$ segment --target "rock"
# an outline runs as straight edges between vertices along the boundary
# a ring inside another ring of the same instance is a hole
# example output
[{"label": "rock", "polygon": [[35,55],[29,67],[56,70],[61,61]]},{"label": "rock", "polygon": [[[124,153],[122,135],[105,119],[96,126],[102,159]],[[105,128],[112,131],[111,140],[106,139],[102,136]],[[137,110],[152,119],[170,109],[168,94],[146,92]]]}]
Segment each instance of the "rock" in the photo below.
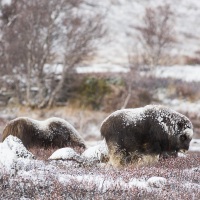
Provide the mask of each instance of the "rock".
[{"label": "rock", "polygon": [[67,148],[62,148],[55,151],[48,159],[49,160],[61,160],[59,159],[66,160],[70,160],[75,161],[81,163],[85,160],[79,155],[79,154],[75,152],[72,148],[66,147]]},{"label": "rock", "polygon": [[7,172],[10,174],[12,174],[16,172],[16,164],[18,160],[23,159],[25,162],[25,160],[34,159],[34,155],[27,150],[22,143],[21,140],[14,136],[10,135],[5,139],[3,143],[0,143],[0,168],[2,168]]},{"label": "rock", "polygon": [[3,144],[6,144],[9,148],[17,157],[18,158],[24,158],[33,159],[35,158],[33,154],[27,150],[20,139],[14,136],[11,135],[9,136],[4,140]]}]

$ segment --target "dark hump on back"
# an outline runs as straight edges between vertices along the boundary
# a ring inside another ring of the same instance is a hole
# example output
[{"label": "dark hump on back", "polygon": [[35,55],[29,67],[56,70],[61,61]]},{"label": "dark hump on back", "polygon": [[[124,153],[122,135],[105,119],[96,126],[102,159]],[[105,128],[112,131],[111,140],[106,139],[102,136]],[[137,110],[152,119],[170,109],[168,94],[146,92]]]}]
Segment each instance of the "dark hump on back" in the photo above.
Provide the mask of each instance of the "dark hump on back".
[{"label": "dark hump on back", "polygon": [[61,122],[57,121],[53,121],[55,122],[51,122],[49,125],[49,130],[51,135],[52,133],[54,136],[59,135],[61,135],[67,137],[69,136],[69,129],[66,125]]},{"label": "dark hump on back", "polygon": [[49,135],[52,139],[48,145],[47,143],[47,147],[49,145],[53,147],[60,147],[60,148],[65,146],[69,146],[69,138],[70,134],[69,131],[70,131],[69,127],[61,122],[57,121],[54,121],[49,124],[48,132],[49,130]]}]

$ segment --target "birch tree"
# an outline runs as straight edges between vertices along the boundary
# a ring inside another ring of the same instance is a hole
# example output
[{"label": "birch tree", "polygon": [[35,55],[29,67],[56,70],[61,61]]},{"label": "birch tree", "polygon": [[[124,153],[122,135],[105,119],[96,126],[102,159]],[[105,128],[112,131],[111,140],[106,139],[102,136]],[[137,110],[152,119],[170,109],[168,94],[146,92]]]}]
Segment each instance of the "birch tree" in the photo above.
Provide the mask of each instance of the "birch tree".
[{"label": "birch tree", "polygon": [[[94,13],[89,15],[84,14],[80,9],[84,4],[84,0],[36,0],[32,1],[22,0],[12,0],[11,4],[2,6],[1,9],[1,23],[4,27],[1,31],[2,36],[1,40],[3,52],[5,58],[4,65],[10,69],[10,73],[21,85],[18,92],[24,95],[24,87],[25,89],[25,99],[26,105],[39,107],[52,106],[54,103],[58,94],[62,89],[64,82],[73,70],[75,66],[79,63],[88,55],[95,51],[96,48],[94,44],[95,40],[102,37],[104,33],[102,26],[102,16]],[[60,80],[55,85],[56,74],[45,71],[46,63],[50,65],[56,63],[59,56],[63,67]]]},{"label": "birch tree", "polygon": [[136,27],[139,32],[139,39],[141,44],[144,51],[143,60],[144,58],[144,63],[149,64],[147,65],[155,66],[161,63],[166,55],[169,54],[169,50],[171,49],[173,44],[175,41],[175,32],[173,28],[175,23],[174,20],[173,13],[169,5],[167,4],[168,5],[159,6],[155,8],[146,8],[145,14],[143,18],[143,26]]}]

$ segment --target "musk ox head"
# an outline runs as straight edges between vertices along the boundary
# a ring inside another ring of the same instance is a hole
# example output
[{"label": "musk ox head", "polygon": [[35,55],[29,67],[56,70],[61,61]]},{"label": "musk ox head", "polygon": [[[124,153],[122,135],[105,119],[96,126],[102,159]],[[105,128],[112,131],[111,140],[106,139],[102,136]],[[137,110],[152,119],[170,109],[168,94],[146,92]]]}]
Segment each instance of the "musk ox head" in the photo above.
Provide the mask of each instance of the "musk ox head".
[{"label": "musk ox head", "polygon": [[[149,105],[145,107],[144,106],[145,113],[152,127],[157,139],[161,138],[165,135],[169,138],[166,138],[166,148],[170,151],[176,151],[176,152],[180,151],[184,151],[189,149],[189,145],[191,140],[193,136],[193,126],[190,120],[184,115],[171,109],[164,106],[158,105]],[[168,142],[170,144],[167,144],[167,140]]]},{"label": "musk ox head", "polygon": [[177,136],[177,147],[176,151],[178,152],[179,151],[185,151],[189,149],[190,142],[192,139],[193,134],[193,130],[190,128],[186,128],[182,133]]},{"label": "musk ox head", "polygon": [[175,115],[174,120],[174,127],[173,125],[174,133],[175,136],[174,141],[172,138],[172,146],[175,145],[174,147],[176,152],[181,151],[185,152],[186,151],[189,149],[190,141],[192,140],[193,134],[193,126],[190,120],[185,116],[179,113],[175,112],[172,114]]}]

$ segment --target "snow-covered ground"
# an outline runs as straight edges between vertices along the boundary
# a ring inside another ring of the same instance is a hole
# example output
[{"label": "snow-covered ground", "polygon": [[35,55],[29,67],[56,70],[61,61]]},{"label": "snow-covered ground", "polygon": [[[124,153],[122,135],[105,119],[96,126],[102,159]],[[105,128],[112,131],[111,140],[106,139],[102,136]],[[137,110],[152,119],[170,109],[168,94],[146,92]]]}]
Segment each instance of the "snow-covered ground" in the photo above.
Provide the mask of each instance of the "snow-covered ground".
[{"label": "snow-covered ground", "polygon": [[[160,66],[154,69],[150,72],[146,74],[142,72],[142,75],[147,76],[145,75],[150,75],[154,76],[158,78],[170,78],[176,80],[180,80],[184,82],[192,83],[192,82],[196,83],[200,83],[200,67],[199,65],[191,66],[186,65],[184,66],[176,65],[174,66]],[[200,109],[200,100],[197,100],[192,102],[188,100],[183,98],[181,99],[173,98],[175,99],[170,99],[166,97],[166,91],[160,91],[158,94],[159,98],[162,102],[164,105],[169,106],[174,109],[185,113],[189,112],[192,113],[196,113],[199,117]]]},{"label": "snow-covered ground", "polygon": [[[164,1],[158,0],[137,0],[133,1],[127,0],[120,0],[114,1],[102,0],[104,1],[94,2],[99,6],[90,8],[105,13],[106,13],[105,24],[108,29],[108,33],[107,40],[110,42],[106,42],[100,45],[99,57],[98,57],[97,61],[103,63],[107,62],[111,62],[116,64],[123,63],[127,63],[128,54],[133,48],[135,53],[141,53],[141,47],[137,39],[138,33],[134,27],[141,26],[146,7],[154,7],[166,4],[170,5],[174,13],[174,18],[175,23],[174,28],[177,36],[176,39],[177,40],[171,53],[175,56],[195,56],[195,52],[199,50],[200,42],[200,20],[199,22],[200,14],[200,2],[197,0],[168,0]],[[94,1],[89,1],[92,3]]]},{"label": "snow-covered ground", "polygon": [[[5,188],[1,192],[0,197],[6,199],[10,196],[11,198],[22,199],[30,199],[35,198],[44,199],[53,198],[55,194],[53,193],[58,193],[56,198],[73,199],[83,190],[87,190],[87,195],[77,198],[80,199],[90,199],[90,195],[95,195],[96,193],[105,194],[104,200],[108,198],[108,191],[114,191],[114,197],[117,198],[117,191],[123,191],[122,195],[127,195],[125,191],[132,194],[137,193],[136,189],[146,191],[147,193],[159,195],[159,199],[165,194],[163,190],[167,190],[167,195],[178,192],[173,190],[175,186],[177,188],[181,191],[185,194],[191,194],[191,191],[195,191],[194,195],[194,199],[198,199],[200,190],[199,182],[195,182],[199,176],[200,169],[196,166],[198,162],[193,164],[189,169],[187,166],[191,155],[180,156],[179,161],[174,160],[169,160],[169,164],[164,162],[158,166],[127,169],[123,170],[113,169],[111,166],[103,164],[95,164],[90,166],[82,165],[84,158],[73,150],[69,148],[60,149],[53,153],[49,160],[45,161],[34,159],[31,153],[25,150],[20,140],[10,135],[7,140],[0,144],[0,175],[1,181]],[[181,161],[183,170],[175,168],[170,168],[174,161],[178,166]],[[90,148],[88,155],[95,155],[97,147],[96,149]],[[200,140],[195,140],[195,144],[200,143]],[[119,199],[123,199],[126,197],[120,195]],[[68,191],[61,192],[63,188]],[[193,162],[197,159],[194,155]],[[172,184],[174,187],[170,188],[168,187]],[[13,196],[16,191],[19,192]],[[76,189],[71,191],[70,188]],[[32,190],[34,187],[34,193]],[[76,195],[73,197],[70,195]],[[20,152],[23,154],[18,154]]]},{"label": "snow-covered ground", "polygon": [[76,68],[77,72],[80,73],[102,73],[111,72],[116,73],[120,72],[125,73],[129,71],[129,70],[126,66],[118,65],[110,63],[101,63],[99,64],[94,64],[87,66],[80,66]]},{"label": "snow-covered ground", "polygon": [[189,151],[193,151],[200,152],[200,139],[193,139],[190,144],[190,146]]},{"label": "snow-covered ground", "polygon": [[[98,190],[106,191],[114,188],[127,190],[136,187],[159,193],[161,195],[173,188],[179,188],[175,183],[176,180],[185,190],[190,190],[193,195],[193,199],[200,199],[196,195],[196,191],[200,192],[200,185],[199,174],[200,170],[199,166],[191,167],[173,172],[169,169],[168,174],[169,177],[165,177],[162,172],[165,170],[165,167],[157,169],[148,177],[145,174],[137,175],[137,170],[129,179],[123,177],[123,173],[127,173],[127,171],[118,171],[107,166],[100,164],[88,170],[73,161],[62,161],[71,157],[74,152],[69,153],[66,149],[55,152],[48,161],[36,160],[31,158],[31,154],[27,153],[28,158],[23,158],[18,156],[19,152],[23,154],[25,150],[11,141],[6,141],[0,144],[0,181],[3,181],[3,177],[5,173],[9,174],[9,185],[24,180],[17,185],[22,188],[22,199],[27,199],[24,190],[25,186],[23,181],[31,181],[37,186],[49,188],[53,185],[49,177],[63,185],[67,185],[74,182],[78,185],[84,185],[86,189],[91,185],[98,186]],[[107,38],[109,42],[100,45],[99,55],[92,65],[79,66],[76,70],[80,73],[107,72],[117,72],[128,73],[127,60],[130,49],[134,48],[135,53],[141,52],[141,48],[137,40],[137,31],[132,27],[140,25],[145,11],[145,7],[161,5],[164,3],[169,3],[174,11],[176,19],[176,24],[175,28],[177,35],[177,42],[172,51],[174,56],[195,56],[195,52],[199,50],[200,44],[200,1],[196,0],[169,0],[165,1],[157,0],[137,0],[133,1],[125,0],[110,1],[105,0],[97,2],[99,6],[90,9],[97,9],[107,13],[105,23],[109,30]],[[151,72],[152,75],[158,77],[178,79],[189,82],[200,82],[200,66],[159,66]],[[190,111],[196,113],[200,113],[200,101],[196,102],[190,102],[183,100],[173,99],[163,99],[163,104],[168,105],[176,110],[185,112]],[[92,157],[96,155],[100,160],[101,154],[101,149],[97,140],[86,141],[91,148],[79,156]],[[200,152],[200,139],[192,139],[189,152]],[[90,132],[94,135],[99,137],[98,124],[88,124]],[[62,71],[62,65],[58,64],[51,69],[58,74]],[[85,117],[78,116],[74,123],[79,123],[86,124]],[[187,178],[176,178],[182,173],[189,174]],[[12,112],[12,117],[5,113],[5,116],[0,115],[6,118],[14,118],[16,114]],[[37,118],[38,114],[29,112],[28,114]],[[41,199],[46,196],[41,193],[37,198]],[[46,65],[44,69],[49,70],[49,65]],[[180,161],[184,162],[189,156]],[[92,130],[93,125],[97,128]],[[55,112],[50,114],[55,116]],[[179,164],[181,169],[182,163]],[[66,113],[62,113],[65,117]]]},{"label": "snow-covered ground", "polygon": [[[174,29],[176,37],[176,41],[169,53],[170,54],[178,58],[187,56],[192,57],[197,57],[196,52],[200,50],[199,45],[200,47],[200,19],[200,4],[198,0],[184,0],[180,1],[176,0],[168,0],[164,1],[158,0],[137,0],[133,1],[127,0],[107,0],[97,1],[87,0],[88,4],[82,8],[84,13],[91,12],[96,12],[101,13],[105,16],[103,25],[104,24],[107,30],[107,34],[103,40],[96,41],[96,46],[98,47],[98,51],[96,56],[93,62],[94,66],[101,65],[109,71],[112,71],[113,65],[118,72],[120,66],[128,65],[128,58],[129,54],[140,54],[143,52],[141,44],[138,38],[139,34],[135,27],[142,26],[144,14],[147,7],[151,7],[154,8],[161,5],[169,4],[171,8],[174,13]],[[110,66],[111,70],[106,68]],[[82,69],[83,71],[88,69]],[[92,71],[96,71],[95,69]]]},{"label": "snow-covered ground", "polygon": [[198,65],[193,66],[187,65],[175,65],[171,66],[159,66],[154,70],[150,73],[153,75],[160,78],[170,78],[177,79],[188,82],[200,82],[200,66]]}]

